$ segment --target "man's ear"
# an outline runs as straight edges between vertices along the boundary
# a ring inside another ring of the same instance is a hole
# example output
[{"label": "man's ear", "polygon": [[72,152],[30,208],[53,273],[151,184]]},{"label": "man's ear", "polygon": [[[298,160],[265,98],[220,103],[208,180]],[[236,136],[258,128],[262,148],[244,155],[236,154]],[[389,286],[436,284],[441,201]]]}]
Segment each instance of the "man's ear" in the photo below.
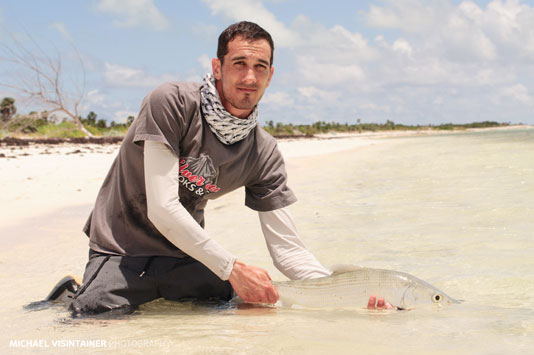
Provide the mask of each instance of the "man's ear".
[{"label": "man's ear", "polygon": [[213,58],[212,61],[212,67],[213,75],[216,80],[220,80],[222,76],[221,75],[221,65],[222,65],[221,61],[217,58]]}]

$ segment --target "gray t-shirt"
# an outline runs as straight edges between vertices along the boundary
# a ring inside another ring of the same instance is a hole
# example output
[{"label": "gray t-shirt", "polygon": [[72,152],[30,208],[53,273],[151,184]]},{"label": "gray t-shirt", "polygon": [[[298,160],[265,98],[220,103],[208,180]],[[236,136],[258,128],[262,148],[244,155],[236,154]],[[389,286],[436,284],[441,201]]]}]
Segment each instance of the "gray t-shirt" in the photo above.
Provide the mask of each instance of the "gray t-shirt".
[{"label": "gray t-shirt", "polygon": [[143,160],[143,142],[149,140],[164,143],[179,157],[179,192],[180,202],[200,225],[204,227],[204,210],[208,199],[214,199],[245,185],[246,196],[245,204],[256,211],[268,211],[285,207],[296,201],[296,197],[288,187],[284,162],[274,138],[268,134],[258,125],[245,139],[231,145],[222,144],[211,131],[201,112],[200,105],[200,84],[184,83],[167,83],[152,91],[143,101],[138,117],[128,131],[117,156],[98,194],[94,208],[83,230],[90,238],[90,248],[100,252],[134,256],[144,256],[155,255],[181,257],[185,254],[164,237],[148,220]]}]

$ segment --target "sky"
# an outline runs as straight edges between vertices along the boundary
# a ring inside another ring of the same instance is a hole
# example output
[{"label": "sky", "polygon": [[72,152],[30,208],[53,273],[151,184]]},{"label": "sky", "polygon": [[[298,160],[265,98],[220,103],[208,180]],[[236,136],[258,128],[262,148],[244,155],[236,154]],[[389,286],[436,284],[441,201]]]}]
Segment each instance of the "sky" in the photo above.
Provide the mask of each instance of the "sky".
[{"label": "sky", "polygon": [[[166,81],[201,81],[204,74],[211,72],[211,58],[216,57],[217,36],[230,24],[243,20],[256,22],[272,34],[275,43],[273,79],[259,106],[259,123],[270,121],[306,125],[318,121],[339,122],[353,124],[357,121],[383,123],[390,120],[396,123],[419,125],[488,121],[534,124],[534,2],[525,0],[457,1],[383,0],[379,1],[231,0],[172,1],[168,0],[60,0],[52,1],[0,0],[0,43],[13,47],[15,41],[32,51],[38,46],[49,57],[61,57],[65,90],[80,92],[84,86],[84,98],[80,106],[83,117],[91,110],[107,121],[124,122],[129,115],[136,116],[143,96]],[[0,85],[0,97],[14,97],[19,112],[26,113],[37,108],[16,92]],[[19,80],[25,73],[0,60],[0,84]]]}]

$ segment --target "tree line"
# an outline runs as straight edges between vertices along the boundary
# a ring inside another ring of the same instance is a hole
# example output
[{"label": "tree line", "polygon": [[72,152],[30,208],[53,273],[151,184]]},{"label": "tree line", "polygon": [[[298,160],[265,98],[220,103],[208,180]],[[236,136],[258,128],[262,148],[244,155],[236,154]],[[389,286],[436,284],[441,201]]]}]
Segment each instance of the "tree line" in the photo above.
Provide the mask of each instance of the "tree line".
[{"label": "tree line", "polygon": [[[269,120],[262,126],[266,131],[276,137],[306,137],[333,132],[348,133],[378,132],[382,131],[433,130],[459,130],[471,128],[484,128],[506,126],[511,124],[487,121],[464,124],[458,124],[448,123],[436,125],[408,125],[395,123],[389,119],[384,123],[363,123],[358,118],[355,124],[320,121],[309,124],[275,123]],[[2,131],[0,136],[18,136],[25,135],[52,138],[60,138],[83,137],[88,135],[80,129],[78,125],[67,116],[60,120],[55,113],[51,113],[47,111],[33,112],[26,115],[16,114],[15,99],[6,96],[0,103],[1,121],[0,127]],[[85,117],[77,116],[78,122],[93,136],[124,136],[127,130],[134,120],[134,116],[127,116],[125,123],[109,122],[99,117],[95,112],[91,111]]]},{"label": "tree line", "polygon": [[505,126],[509,126],[511,123],[502,123],[491,121],[486,121],[463,124],[457,124],[449,123],[434,125],[410,125],[394,123],[393,121],[387,119],[386,123],[362,123],[361,119],[357,119],[355,124],[320,121],[310,124],[286,124],[278,122],[276,124],[272,121],[267,121],[263,128],[272,135],[276,137],[287,137],[310,136],[318,134],[323,134],[332,132],[351,133],[376,132],[384,131],[431,130],[460,130],[474,128],[485,128]]}]

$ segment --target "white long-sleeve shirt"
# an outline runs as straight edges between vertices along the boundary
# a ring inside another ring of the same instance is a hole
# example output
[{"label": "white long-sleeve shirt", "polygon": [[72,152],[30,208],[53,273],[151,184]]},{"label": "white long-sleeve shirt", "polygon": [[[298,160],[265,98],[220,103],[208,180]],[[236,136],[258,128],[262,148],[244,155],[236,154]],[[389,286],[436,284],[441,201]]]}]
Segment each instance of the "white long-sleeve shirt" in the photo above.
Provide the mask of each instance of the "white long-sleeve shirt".
[{"label": "white long-sleeve shirt", "polygon": [[[145,141],[144,148],[144,170],[148,213],[148,217],[161,234],[181,250],[205,265],[223,280],[227,280],[232,270],[236,257],[229,252],[213,239],[208,234],[193,218],[181,204],[179,198],[179,182],[178,157],[162,143],[151,141]],[[284,275],[291,279],[302,279],[326,276],[330,274],[304,246],[300,240],[288,208],[283,208],[272,211],[258,212],[264,237],[274,264]]]}]

